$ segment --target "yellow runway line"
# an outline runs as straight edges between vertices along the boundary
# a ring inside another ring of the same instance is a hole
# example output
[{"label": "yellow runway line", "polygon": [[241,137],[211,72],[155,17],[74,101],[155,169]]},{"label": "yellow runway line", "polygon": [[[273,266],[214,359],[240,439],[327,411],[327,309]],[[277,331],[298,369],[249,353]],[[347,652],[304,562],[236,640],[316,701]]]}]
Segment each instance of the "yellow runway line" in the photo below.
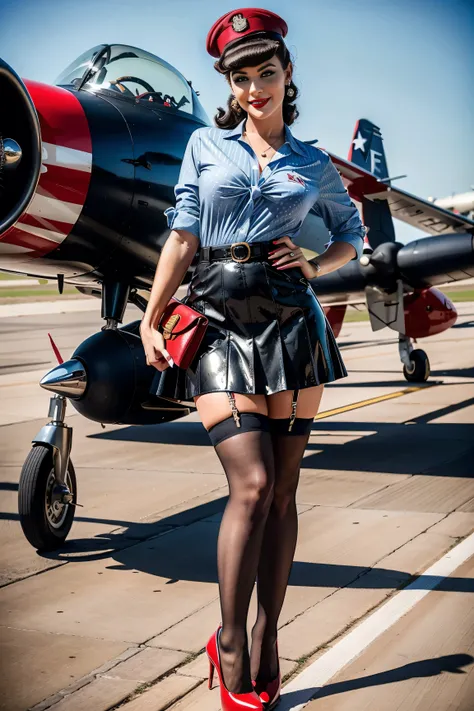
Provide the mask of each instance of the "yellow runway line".
[{"label": "yellow runway line", "polygon": [[337,408],[319,413],[315,416],[314,421],[327,418],[333,416],[346,412],[375,404],[381,402],[401,397],[408,394],[433,387],[439,385],[439,382],[427,385],[409,387],[399,391],[361,401]]}]

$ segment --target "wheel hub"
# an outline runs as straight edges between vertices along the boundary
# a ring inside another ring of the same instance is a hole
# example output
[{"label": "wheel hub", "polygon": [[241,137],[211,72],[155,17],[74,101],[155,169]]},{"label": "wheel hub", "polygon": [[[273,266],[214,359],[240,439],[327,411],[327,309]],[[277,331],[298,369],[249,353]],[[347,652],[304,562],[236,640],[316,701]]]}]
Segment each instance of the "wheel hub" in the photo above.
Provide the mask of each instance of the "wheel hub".
[{"label": "wheel hub", "polygon": [[51,470],[47,482],[45,494],[45,511],[48,522],[53,528],[60,528],[63,524],[66,517],[69,506],[73,500],[73,496],[70,491],[72,487],[70,477],[68,471],[66,474],[66,483],[62,485],[57,483],[55,479],[54,470]]}]

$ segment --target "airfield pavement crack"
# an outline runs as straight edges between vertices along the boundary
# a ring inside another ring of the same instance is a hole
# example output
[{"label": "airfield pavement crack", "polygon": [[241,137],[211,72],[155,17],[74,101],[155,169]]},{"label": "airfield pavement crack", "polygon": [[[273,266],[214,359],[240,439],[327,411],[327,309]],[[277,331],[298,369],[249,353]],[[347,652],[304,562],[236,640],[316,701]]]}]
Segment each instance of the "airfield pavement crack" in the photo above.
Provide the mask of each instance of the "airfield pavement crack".
[{"label": "airfield pavement crack", "polygon": [[[139,696],[147,691],[154,686],[170,676],[175,672],[172,670],[165,674],[156,681],[144,683],[128,696],[116,705],[109,707],[108,711],[114,711],[129,703]],[[189,694],[204,683],[204,681],[196,679],[196,684],[175,697],[165,705],[160,707],[160,711],[168,711],[166,710],[183,699]]]},{"label": "airfield pavement crack", "polygon": [[[377,489],[369,494],[370,497],[374,494],[379,494],[384,491],[400,484],[400,481],[396,481],[384,485],[379,489]],[[365,494],[360,496],[348,505],[347,508],[357,507],[357,505],[369,496]],[[417,474],[408,474],[406,480],[413,478]]]},{"label": "airfield pavement crack", "polygon": [[[163,523],[162,525],[168,528],[164,531],[152,533],[150,535],[140,539],[129,539],[131,544],[118,546],[116,542],[110,541],[110,546],[111,554],[116,551],[124,551],[167,534],[197,523],[206,519],[210,514],[206,514],[200,518],[198,518],[185,524],[169,524]],[[71,559],[61,561],[47,568],[29,573],[10,581],[0,583],[0,589],[49,572],[65,565],[78,562],[78,558],[69,558]],[[116,535],[116,531],[123,530],[123,525],[110,530],[109,535]],[[208,491],[209,495],[219,491],[225,487],[225,485]],[[171,512],[180,506],[166,508],[162,513]],[[153,514],[138,520],[138,522],[145,521]],[[198,496],[188,500],[189,504],[200,497]],[[103,558],[107,557],[108,549],[106,545]],[[99,539],[97,543],[104,543],[104,539]],[[211,503],[217,499],[210,499],[207,503]],[[159,525],[160,518],[155,523]]]},{"label": "airfield pavement crack", "polygon": [[[424,574],[417,572],[410,576],[397,587],[390,591],[378,602],[373,605],[358,617],[353,619],[333,636],[326,641],[295,661],[297,665],[295,669],[285,675],[282,679],[282,684],[287,682],[302,672],[307,663],[312,661],[315,656],[324,650],[328,648],[376,610],[415,580]],[[409,543],[424,534],[447,518],[453,512],[450,512],[441,519],[393,550],[393,551],[387,555],[391,555],[402,548]],[[373,566],[360,573],[349,583],[339,588],[334,592],[322,599],[327,599],[365,575],[387,556],[382,556]],[[467,534],[464,536],[449,536],[452,540],[451,545],[441,555],[445,555],[452,549],[471,534]],[[320,600],[317,604],[308,608],[308,610],[315,607],[324,600]],[[295,616],[293,619],[297,619],[304,612]],[[285,626],[294,620],[290,620]]]},{"label": "airfield pavement crack", "polygon": [[116,666],[120,663],[126,661],[142,651],[141,647],[133,646],[128,648],[118,656],[78,679],[67,687],[64,688],[51,695],[29,709],[28,711],[44,711],[55,706],[59,702],[72,695],[81,689],[89,685],[102,676],[108,671]]},{"label": "airfield pavement crack", "polygon": [[[306,613],[310,610],[314,609],[324,601],[335,595],[340,591],[351,586],[356,582],[376,568],[379,563],[389,556],[393,554],[426,533],[432,528],[440,523],[448,517],[453,512],[449,512],[440,519],[412,537],[375,561],[373,565],[366,567],[361,571],[352,579],[332,592],[328,594],[316,603],[297,614],[286,623],[282,625],[282,629],[290,624]],[[379,606],[385,600],[396,593],[406,585],[405,581],[388,593],[384,600],[376,604],[357,619],[348,623],[347,629],[351,627],[357,622],[368,614],[372,610]],[[313,655],[329,644],[329,641],[313,649],[309,655]],[[334,638],[338,638],[344,631],[340,631]],[[416,577],[419,573],[414,573],[411,577]]]},{"label": "airfield pavement crack", "polygon": [[[168,627],[161,630],[160,635],[170,630],[174,627],[188,619],[194,615],[205,609],[215,603],[215,601],[219,599],[219,595],[216,595],[212,600],[204,604],[200,607],[194,610],[178,621],[172,624]],[[156,633],[142,643],[147,647],[149,642],[157,636]],[[182,650],[175,648],[164,647],[160,645],[160,648],[170,649],[174,651],[180,651],[185,652],[188,650]],[[204,647],[198,652],[201,653]]]},{"label": "airfield pavement crack", "polygon": [[42,574],[66,565],[70,561],[62,561],[45,569],[40,570],[29,573],[17,578],[13,580],[7,581],[3,583],[0,583],[0,589],[4,588],[22,581]]}]

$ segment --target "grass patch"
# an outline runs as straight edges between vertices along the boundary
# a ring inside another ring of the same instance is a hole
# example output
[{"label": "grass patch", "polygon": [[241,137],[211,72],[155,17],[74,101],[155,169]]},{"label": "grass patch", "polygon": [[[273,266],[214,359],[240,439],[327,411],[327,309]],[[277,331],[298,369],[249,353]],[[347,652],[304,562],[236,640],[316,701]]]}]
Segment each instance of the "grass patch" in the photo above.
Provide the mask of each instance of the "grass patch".
[{"label": "grass patch", "polygon": [[454,302],[463,302],[474,301],[474,289],[468,290],[458,289],[449,289],[439,289]]},{"label": "grass patch", "polygon": [[29,278],[25,276],[20,274],[13,274],[0,272],[0,281],[16,280]]},{"label": "grass patch", "polygon": [[369,314],[367,310],[362,310],[348,309],[344,318],[344,323],[349,323],[358,322],[369,321]]},{"label": "grass patch", "polygon": [[[36,288],[13,289],[3,288],[0,291],[0,301],[6,297],[15,298],[37,296],[39,297],[44,296],[48,296],[60,298],[61,296],[58,292],[57,286],[49,288],[39,286]],[[65,287],[63,293],[64,294],[80,294],[74,287]]]}]

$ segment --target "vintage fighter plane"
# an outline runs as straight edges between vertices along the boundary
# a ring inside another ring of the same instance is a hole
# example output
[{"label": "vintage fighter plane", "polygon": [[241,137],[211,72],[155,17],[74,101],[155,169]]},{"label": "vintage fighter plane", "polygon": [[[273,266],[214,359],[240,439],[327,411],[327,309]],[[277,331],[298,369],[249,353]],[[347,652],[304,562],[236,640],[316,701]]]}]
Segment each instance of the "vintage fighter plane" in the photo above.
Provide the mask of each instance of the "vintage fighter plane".
[{"label": "vintage fighter plane", "polygon": [[[174,203],[174,189],[186,143],[194,130],[210,123],[191,84],[169,63],[140,49],[122,45],[101,45],[83,54],[62,73],[54,86],[23,80],[4,62],[0,61],[0,269],[57,280],[59,292],[65,283],[74,284],[81,292],[101,297],[104,328],[81,343],[65,363],[56,349],[59,365],[43,377],[41,385],[52,392],[49,415],[52,420],[39,431],[23,467],[19,490],[20,521],[30,544],[43,551],[58,548],[69,533],[77,500],[76,478],[71,460],[72,428],[63,422],[67,400],[85,417],[102,423],[151,424],[178,418],[189,412],[190,404],[169,402],[148,396],[155,369],[147,367],[139,335],[139,320],[121,327],[126,306],[130,301],[144,311],[160,251],[169,233],[163,211]],[[413,350],[411,339],[436,333],[450,327],[457,317],[453,304],[434,285],[474,276],[473,222],[393,187],[388,176],[380,132],[375,125],[363,119],[358,122],[348,161],[331,155],[354,201],[358,202],[369,232],[363,258],[314,281],[313,286],[327,306],[327,313],[337,335],[349,300],[366,298],[374,329],[387,325],[400,333],[400,351],[407,379],[424,381],[429,375],[428,357],[419,349]],[[313,251],[322,252],[328,234],[319,217],[310,212],[303,226],[299,243]],[[433,235],[404,246],[395,241],[392,214]]]}]

